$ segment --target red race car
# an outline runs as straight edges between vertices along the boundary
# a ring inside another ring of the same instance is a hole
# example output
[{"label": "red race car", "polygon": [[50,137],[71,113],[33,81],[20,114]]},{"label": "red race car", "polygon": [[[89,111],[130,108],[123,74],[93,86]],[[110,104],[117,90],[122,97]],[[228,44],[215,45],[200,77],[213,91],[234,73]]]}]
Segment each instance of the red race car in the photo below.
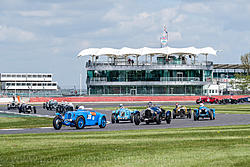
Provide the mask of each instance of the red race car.
[{"label": "red race car", "polygon": [[201,98],[200,96],[200,98],[196,100],[196,102],[197,104],[202,103],[211,103],[209,104],[216,103],[216,104],[220,101],[216,98],[212,97],[207,97]]}]

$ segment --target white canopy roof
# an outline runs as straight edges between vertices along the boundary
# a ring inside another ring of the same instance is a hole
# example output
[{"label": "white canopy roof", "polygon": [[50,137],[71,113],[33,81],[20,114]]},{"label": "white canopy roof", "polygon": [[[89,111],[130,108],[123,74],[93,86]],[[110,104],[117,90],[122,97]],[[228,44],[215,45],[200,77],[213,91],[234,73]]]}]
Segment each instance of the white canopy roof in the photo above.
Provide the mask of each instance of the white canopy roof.
[{"label": "white canopy roof", "polygon": [[149,48],[147,47],[135,49],[126,47],[120,49],[108,48],[90,48],[82,50],[78,55],[78,57],[85,56],[94,55],[99,56],[104,55],[108,56],[113,55],[117,56],[134,55],[148,55],[163,54],[167,55],[176,54],[193,54],[191,55],[205,54],[216,55],[217,51],[210,47],[200,48],[191,47],[183,48],[173,48],[169,47],[159,48]]}]

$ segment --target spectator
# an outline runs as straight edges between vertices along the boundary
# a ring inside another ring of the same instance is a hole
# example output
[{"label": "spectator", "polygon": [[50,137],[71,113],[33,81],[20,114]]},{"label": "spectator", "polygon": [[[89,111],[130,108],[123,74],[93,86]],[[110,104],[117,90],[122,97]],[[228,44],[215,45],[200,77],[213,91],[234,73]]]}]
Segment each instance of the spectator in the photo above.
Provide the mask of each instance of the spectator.
[{"label": "spectator", "polygon": [[131,59],[129,57],[128,62],[130,65],[131,63]]},{"label": "spectator", "polygon": [[134,60],[131,60],[132,65],[133,67],[134,61]]}]

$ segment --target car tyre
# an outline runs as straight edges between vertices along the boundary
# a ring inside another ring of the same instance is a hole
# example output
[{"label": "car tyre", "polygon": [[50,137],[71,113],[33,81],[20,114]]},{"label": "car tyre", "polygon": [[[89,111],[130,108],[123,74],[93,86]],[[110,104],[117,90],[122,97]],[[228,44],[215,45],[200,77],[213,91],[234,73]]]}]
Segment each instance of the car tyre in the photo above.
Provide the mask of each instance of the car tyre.
[{"label": "car tyre", "polygon": [[36,107],[34,105],[33,109],[35,115],[36,113]]},{"label": "car tyre", "polygon": [[213,115],[212,111],[209,111],[210,120],[213,120]]},{"label": "car tyre", "polygon": [[115,122],[115,115],[113,113],[111,116],[111,123],[114,124]]},{"label": "car tyre", "polygon": [[58,116],[56,116],[53,120],[53,126],[55,130],[60,130],[62,126],[61,118]]},{"label": "car tyre", "polygon": [[140,119],[140,115],[138,114],[137,113],[134,117],[134,121],[135,125],[139,125],[141,121]]},{"label": "car tyre", "polygon": [[104,115],[101,119],[101,124],[98,126],[101,128],[105,128],[106,126],[106,117]]},{"label": "car tyre", "polygon": [[83,116],[78,116],[76,120],[76,129],[83,129],[85,125],[85,120]]}]

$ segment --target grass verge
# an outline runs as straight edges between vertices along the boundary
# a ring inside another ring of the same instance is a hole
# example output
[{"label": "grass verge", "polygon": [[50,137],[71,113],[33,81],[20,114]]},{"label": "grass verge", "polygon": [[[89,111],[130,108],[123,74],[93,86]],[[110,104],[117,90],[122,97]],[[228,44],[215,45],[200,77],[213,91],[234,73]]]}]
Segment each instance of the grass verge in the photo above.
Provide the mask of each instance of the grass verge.
[{"label": "grass verge", "polygon": [[100,167],[119,166],[141,166],[145,167],[160,166],[174,166],[178,167],[189,166],[203,166],[207,167],[216,166],[249,166],[250,162],[250,124],[243,126],[206,127],[194,128],[170,129],[145,130],[100,132],[59,133],[53,134],[27,134],[5,135],[0,135],[0,166],[82,166],[91,167],[96,166]]},{"label": "grass verge", "polygon": [[28,128],[45,127],[51,127],[52,125],[52,118],[34,117],[0,117],[0,129],[4,129],[19,128]]}]

